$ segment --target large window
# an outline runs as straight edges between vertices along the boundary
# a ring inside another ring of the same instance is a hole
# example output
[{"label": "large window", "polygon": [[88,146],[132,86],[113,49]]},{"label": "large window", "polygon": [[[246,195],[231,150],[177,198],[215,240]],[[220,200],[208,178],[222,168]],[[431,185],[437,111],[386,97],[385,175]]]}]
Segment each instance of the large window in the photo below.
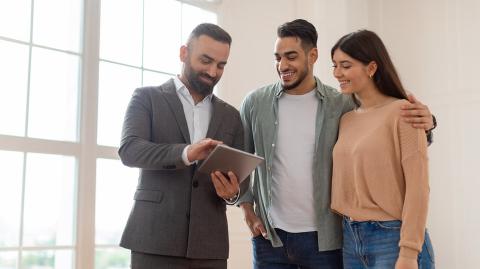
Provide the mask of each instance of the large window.
[{"label": "large window", "polygon": [[180,46],[186,39],[193,28],[200,22],[216,22],[216,16],[212,13],[193,6],[172,0],[154,0],[134,1],[102,0],[101,14],[100,65],[98,120],[98,143],[102,145],[118,146],[122,123],[124,111],[133,90],[141,85],[158,85],[180,71],[179,50]]},{"label": "large window", "polygon": [[122,231],[131,208],[137,180],[137,170],[123,166],[116,153],[120,138],[121,127],[126,106],[134,89],[143,85],[159,85],[180,71],[179,48],[195,25],[202,22],[216,22],[215,5],[202,3],[196,6],[175,0],[0,0],[0,213],[0,269],[82,269],[86,268],[105,269],[129,268],[130,260],[129,252],[118,247]]}]

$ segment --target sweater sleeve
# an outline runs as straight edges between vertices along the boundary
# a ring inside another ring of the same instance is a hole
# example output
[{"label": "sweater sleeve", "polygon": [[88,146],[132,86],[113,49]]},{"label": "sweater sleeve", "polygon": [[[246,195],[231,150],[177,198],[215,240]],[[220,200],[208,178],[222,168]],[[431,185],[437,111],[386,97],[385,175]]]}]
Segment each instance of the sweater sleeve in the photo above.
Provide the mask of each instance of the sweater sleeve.
[{"label": "sweater sleeve", "polygon": [[409,123],[405,123],[403,120],[399,119],[397,124],[400,147],[402,168],[405,179],[405,195],[402,213],[402,225],[399,244],[400,248],[400,256],[408,258],[416,259],[423,246],[428,207],[429,194],[428,171],[427,142],[424,130],[413,128]]}]

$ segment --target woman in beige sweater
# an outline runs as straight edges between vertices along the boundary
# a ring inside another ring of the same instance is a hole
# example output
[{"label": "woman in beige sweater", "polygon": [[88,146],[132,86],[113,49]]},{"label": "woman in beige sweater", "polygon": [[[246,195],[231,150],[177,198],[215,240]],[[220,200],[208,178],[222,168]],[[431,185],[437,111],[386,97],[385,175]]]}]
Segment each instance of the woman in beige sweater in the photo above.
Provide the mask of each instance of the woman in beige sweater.
[{"label": "woman in beige sweater", "polygon": [[334,148],[333,157],[332,209],[343,216],[344,243],[343,250],[345,268],[366,268],[399,269],[434,268],[433,249],[425,227],[428,208],[428,198],[429,194],[427,144],[425,132],[420,129],[416,129],[402,119],[399,113],[401,106],[407,104],[405,91],[383,43],[375,33],[365,30],[361,30],[342,37],[331,50],[335,78],[339,81],[342,93],[351,95],[357,105],[356,109],[343,115],[340,124],[338,140]]}]

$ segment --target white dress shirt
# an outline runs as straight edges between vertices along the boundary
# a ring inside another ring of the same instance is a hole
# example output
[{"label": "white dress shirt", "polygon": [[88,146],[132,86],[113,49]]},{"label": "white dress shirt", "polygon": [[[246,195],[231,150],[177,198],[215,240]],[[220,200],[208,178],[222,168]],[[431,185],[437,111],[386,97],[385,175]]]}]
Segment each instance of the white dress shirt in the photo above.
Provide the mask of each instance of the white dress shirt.
[{"label": "white dress shirt", "polygon": [[[212,113],[212,94],[207,95],[203,100],[196,104],[195,104],[194,100],[189,91],[177,75],[174,79],[174,83],[176,88],[176,92],[182,104],[184,113],[188,128],[191,144],[193,144],[205,138],[207,133]],[[183,160],[186,165],[190,165],[195,162],[191,162],[187,157],[187,151],[190,145],[183,150],[182,155]]]}]

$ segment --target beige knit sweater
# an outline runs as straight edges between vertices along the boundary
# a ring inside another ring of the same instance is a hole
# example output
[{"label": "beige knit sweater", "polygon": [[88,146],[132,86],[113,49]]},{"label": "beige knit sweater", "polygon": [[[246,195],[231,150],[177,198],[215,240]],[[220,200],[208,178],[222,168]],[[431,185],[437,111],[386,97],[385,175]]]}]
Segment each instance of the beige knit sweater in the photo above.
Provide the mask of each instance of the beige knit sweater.
[{"label": "beige knit sweater", "polygon": [[402,221],[400,240],[400,255],[409,258],[416,258],[423,245],[429,197],[427,146],[425,131],[419,129],[414,129],[409,123],[405,123],[400,115],[400,107],[407,100],[397,100],[380,107],[376,107],[365,111],[352,111],[344,115],[341,120],[338,140],[333,151],[333,168],[332,201],[331,206],[334,211],[358,221],[377,221],[398,220]]}]

